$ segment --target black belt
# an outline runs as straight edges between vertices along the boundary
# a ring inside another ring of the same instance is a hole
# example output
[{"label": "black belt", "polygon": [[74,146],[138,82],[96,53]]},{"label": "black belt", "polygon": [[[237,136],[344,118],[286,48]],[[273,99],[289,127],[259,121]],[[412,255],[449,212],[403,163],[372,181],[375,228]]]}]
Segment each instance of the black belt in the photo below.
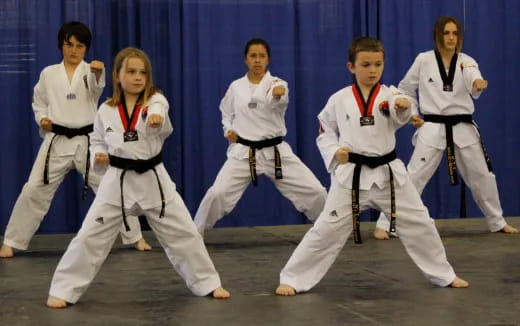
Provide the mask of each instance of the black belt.
[{"label": "black belt", "polygon": [[382,156],[374,157],[365,156],[360,154],[350,152],[348,155],[348,162],[355,164],[352,182],[352,211],[353,221],[354,237],[355,243],[360,244],[362,241],[360,231],[360,223],[359,218],[360,214],[359,201],[359,190],[361,167],[365,165],[371,168],[375,168],[379,166],[387,164],[389,169],[390,181],[391,203],[391,213],[390,232],[395,232],[396,218],[395,193],[393,171],[388,163],[389,163],[397,158],[395,150]]},{"label": "black belt", "polygon": [[[453,135],[453,126],[459,123],[469,123],[475,125],[480,137],[480,133],[470,114],[450,115],[436,115],[426,114],[423,121],[435,123],[442,123],[445,125],[446,137],[446,150],[448,165],[449,178],[452,185],[457,185],[458,183],[456,161],[454,151],[455,149]],[[466,217],[465,208],[465,186],[461,183],[461,217]],[[483,150],[485,160],[489,171],[492,172],[492,165],[481,137],[480,138],[480,143]]]},{"label": "black belt", "polygon": [[48,148],[45,160],[44,174],[43,176],[44,184],[49,184],[49,180],[48,173],[49,167],[50,153],[54,140],[57,135],[61,135],[65,136],[70,139],[77,136],[87,136],[88,143],[87,148],[86,168],[85,169],[84,183],[82,197],[85,200],[88,189],[88,180],[90,164],[90,139],[89,135],[93,130],[93,126],[92,124],[85,126],[81,128],[70,128],[66,127],[56,124],[51,124],[51,132],[54,133]]},{"label": "black belt", "polygon": [[268,147],[274,147],[275,161],[275,179],[283,179],[282,170],[282,166],[280,154],[276,145],[280,144],[283,140],[282,136],[264,140],[258,141],[254,141],[248,140],[238,136],[237,143],[244,145],[249,147],[249,163],[251,179],[254,186],[257,186],[258,184],[256,169],[256,149],[262,149]]},{"label": "black belt", "polygon": [[125,227],[126,231],[131,231],[127,221],[126,216],[124,204],[124,190],[123,192],[124,176],[128,170],[132,170],[140,174],[152,170],[156,177],[161,197],[161,204],[162,202],[161,210],[159,218],[162,218],[164,216],[165,208],[165,203],[164,194],[160,180],[155,168],[159,164],[162,162],[162,153],[159,153],[154,157],[150,159],[146,160],[137,159],[137,160],[130,159],[109,155],[109,159],[110,165],[123,170],[120,177],[121,200],[121,204],[123,220]]}]

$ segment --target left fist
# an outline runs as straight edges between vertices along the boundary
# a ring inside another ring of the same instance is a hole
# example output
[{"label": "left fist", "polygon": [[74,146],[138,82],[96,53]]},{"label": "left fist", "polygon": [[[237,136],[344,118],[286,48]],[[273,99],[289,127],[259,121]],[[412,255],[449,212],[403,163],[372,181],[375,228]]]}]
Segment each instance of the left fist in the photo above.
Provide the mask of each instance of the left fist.
[{"label": "left fist", "polygon": [[286,90],[284,86],[278,86],[273,88],[272,95],[275,99],[279,99],[286,94]]},{"label": "left fist", "polygon": [[394,108],[397,112],[401,112],[406,110],[410,108],[411,104],[409,100],[405,98],[401,97],[400,97],[395,100]]},{"label": "left fist", "polygon": [[157,114],[151,114],[148,118],[148,126],[153,128],[157,128],[161,126],[163,124],[164,120],[164,119],[161,115]]},{"label": "left fist", "polygon": [[478,79],[476,80],[475,80],[473,84],[473,88],[478,92],[480,92],[487,88],[488,84],[488,82],[486,80]]}]

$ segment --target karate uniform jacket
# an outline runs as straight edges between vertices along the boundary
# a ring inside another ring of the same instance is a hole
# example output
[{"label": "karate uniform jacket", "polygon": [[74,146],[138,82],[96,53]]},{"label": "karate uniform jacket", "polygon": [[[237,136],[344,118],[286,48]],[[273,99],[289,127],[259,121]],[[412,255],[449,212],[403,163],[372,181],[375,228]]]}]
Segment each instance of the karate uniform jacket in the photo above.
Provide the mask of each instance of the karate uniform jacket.
[{"label": "karate uniform jacket", "polygon": [[[355,163],[339,164],[334,158],[336,151],[341,147],[348,147],[355,153],[373,157],[384,155],[394,150],[396,142],[395,135],[395,130],[407,123],[411,116],[411,109],[397,113],[394,108],[396,97],[401,96],[396,88],[382,85],[375,98],[373,107],[374,125],[368,126],[360,126],[360,120],[361,114],[352,86],[345,87],[332,95],[318,117],[320,124],[320,133],[316,141],[327,169],[342,186],[347,189],[352,189],[352,180]],[[361,170],[360,183],[360,190],[369,190],[374,183],[381,189],[389,185],[389,172],[386,164],[372,169],[364,165]],[[396,184],[401,185],[405,183],[408,177],[405,167],[401,160],[397,159],[389,163],[393,171]],[[405,96],[411,101],[413,106],[413,100]]]},{"label": "karate uniform jacket", "polygon": [[[101,197],[104,201],[117,206],[121,206],[121,197],[120,176],[123,170],[112,166],[104,166],[94,165],[95,153],[103,153],[134,160],[138,159],[147,160],[152,158],[161,152],[164,141],[172,132],[173,128],[168,115],[169,106],[165,97],[159,93],[155,93],[142,107],[135,128],[138,134],[138,141],[124,141],[124,129],[118,108],[110,106],[106,103],[101,105],[94,121],[94,131],[91,137],[91,154],[92,165],[97,172],[102,173],[106,171],[98,190],[97,197]],[[141,175],[129,169],[125,174],[123,189],[124,193],[125,207],[130,208],[137,202],[142,209],[148,209],[161,206],[161,197],[156,177],[151,169]],[[166,201],[171,200],[175,194],[175,185],[169,176],[163,164],[159,163],[155,168],[159,177]],[[152,128],[147,125],[147,117],[153,114],[158,114],[164,117],[164,123],[159,128]]]},{"label": "karate uniform jacket", "polygon": [[[465,114],[474,114],[474,106],[472,98],[476,99],[480,96],[481,92],[472,92],[473,82],[477,79],[483,79],[475,60],[464,53],[457,53],[457,59],[452,92],[443,91],[443,82],[439,70],[434,51],[430,50],[419,54],[398,87],[405,94],[416,99],[418,89],[419,103],[419,108],[422,114],[448,115]],[[425,122],[423,126],[418,128],[413,138],[413,144],[415,140],[418,136],[426,145],[443,150],[446,146],[445,131],[444,124]],[[480,141],[477,131],[473,125],[466,123],[458,123],[453,128],[454,141],[456,145],[462,148]],[[418,110],[413,113],[418,115]]]},{"label": "karate uniform jacket", "polygon": [[[276,77],[271,76],[268,70],[254,92],[251,91],[250,83],[246,75],[239,79],[232,82],[220,104],[220,108],[222,115],[222,120],[224,135],[230,130],[234,130],[240,137],[253,141],[264,140],[286,135],[287,131],[286,129],[284,116],[289,102],[289,90],[286,82]],[[249,147],[237,143],[229,144],[227,153],[228,158],[234,158],[239,160],[248,158]],[[289,145],[284,141],[277,146],[282,158],[294,155]],[[282,86],[286,88],[286,93],[278,100],[272,97],[272,89],[278,86]],[[267,159],[274,159],[274,151],[269,147],[261,150]]]},{"label": "karate uniform jacket", "polygon": [[[90,71],[90,65],[83,61],[76,68],[72,80],[69,82],[66,70],[63,62],[44,68],[40,75],[39,81],[34,88],[33,102],[32,105],[37,125],[40,126],[40,122],[42,118],[48,118],[55,124],[61,125],[70,128],[80,128],[93,123],[97,110],[99,98],[105,85],[105,72],[104,68],[98,82],[96,79],[96,75]],[[53,141],[53,146],[59,150],[59,154],[66,155],[73,155],[78,145],[76,141],[86,141],[83,139],[72,141],[64,137],[58,137]],[[44,139],[44,143],[48,143],[54,134],[50,132],[45,132],[40,129],[40,134]]]}]

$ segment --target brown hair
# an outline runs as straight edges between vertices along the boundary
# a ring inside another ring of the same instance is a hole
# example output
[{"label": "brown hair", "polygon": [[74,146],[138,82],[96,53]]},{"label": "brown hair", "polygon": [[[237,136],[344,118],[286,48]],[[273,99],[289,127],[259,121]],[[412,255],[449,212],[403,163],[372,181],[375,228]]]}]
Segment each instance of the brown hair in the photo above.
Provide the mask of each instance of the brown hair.
[{"label": "brown hair", "polygon": [[158,91],[153,84],[152,68],[151,63],[146,53],[138,48],[128,47],[121,50],[116,56],[114,62],[112,75],[113,91],[113,95],[107,102],[108,105],[115,106],[121,103],[123,92],[121,85],[118,79],[121,69],[125,68],[127,62],[129,58],[140,58],[144,63],[147,75],[145,87],[143,92],[136,104],[141,104],[146,103],[153,94]]},{"label": "brown hair", "polygon": [[455,24],[457,28],[458,36],[457,41],[456,52],[460,52],[462,48],[463,38],[463,31],[461,25],[458,20],[454,17],[450,16],[442,16],[435,22],[433,33],[433,37],[435,44],[436,49],[440,49],[444,47],[444,41],[443,37],[446,24],[450,23],[450,22]]},{"label": "brown hair", "polygon": [[382,52],[384,58],[384,53],[385,51],[383,45],[379,40],[369,37],[362,37],[354,40],[350,45],[348,51],[348,61],[354,64],[358,53],[363,51],[370,52]]}]

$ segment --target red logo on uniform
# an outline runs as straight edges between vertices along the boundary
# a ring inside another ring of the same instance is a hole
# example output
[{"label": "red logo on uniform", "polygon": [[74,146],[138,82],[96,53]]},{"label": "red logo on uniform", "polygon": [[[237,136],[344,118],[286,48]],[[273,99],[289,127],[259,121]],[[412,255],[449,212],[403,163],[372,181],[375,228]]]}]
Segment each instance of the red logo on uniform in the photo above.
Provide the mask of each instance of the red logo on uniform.
[{"label": "red logo on uniform", "polygon": [[381,113],[385,116],[389,116],[390,115],[389,108],[389,103],[388,101],[384,101],[379,104],[379,109]]}]

